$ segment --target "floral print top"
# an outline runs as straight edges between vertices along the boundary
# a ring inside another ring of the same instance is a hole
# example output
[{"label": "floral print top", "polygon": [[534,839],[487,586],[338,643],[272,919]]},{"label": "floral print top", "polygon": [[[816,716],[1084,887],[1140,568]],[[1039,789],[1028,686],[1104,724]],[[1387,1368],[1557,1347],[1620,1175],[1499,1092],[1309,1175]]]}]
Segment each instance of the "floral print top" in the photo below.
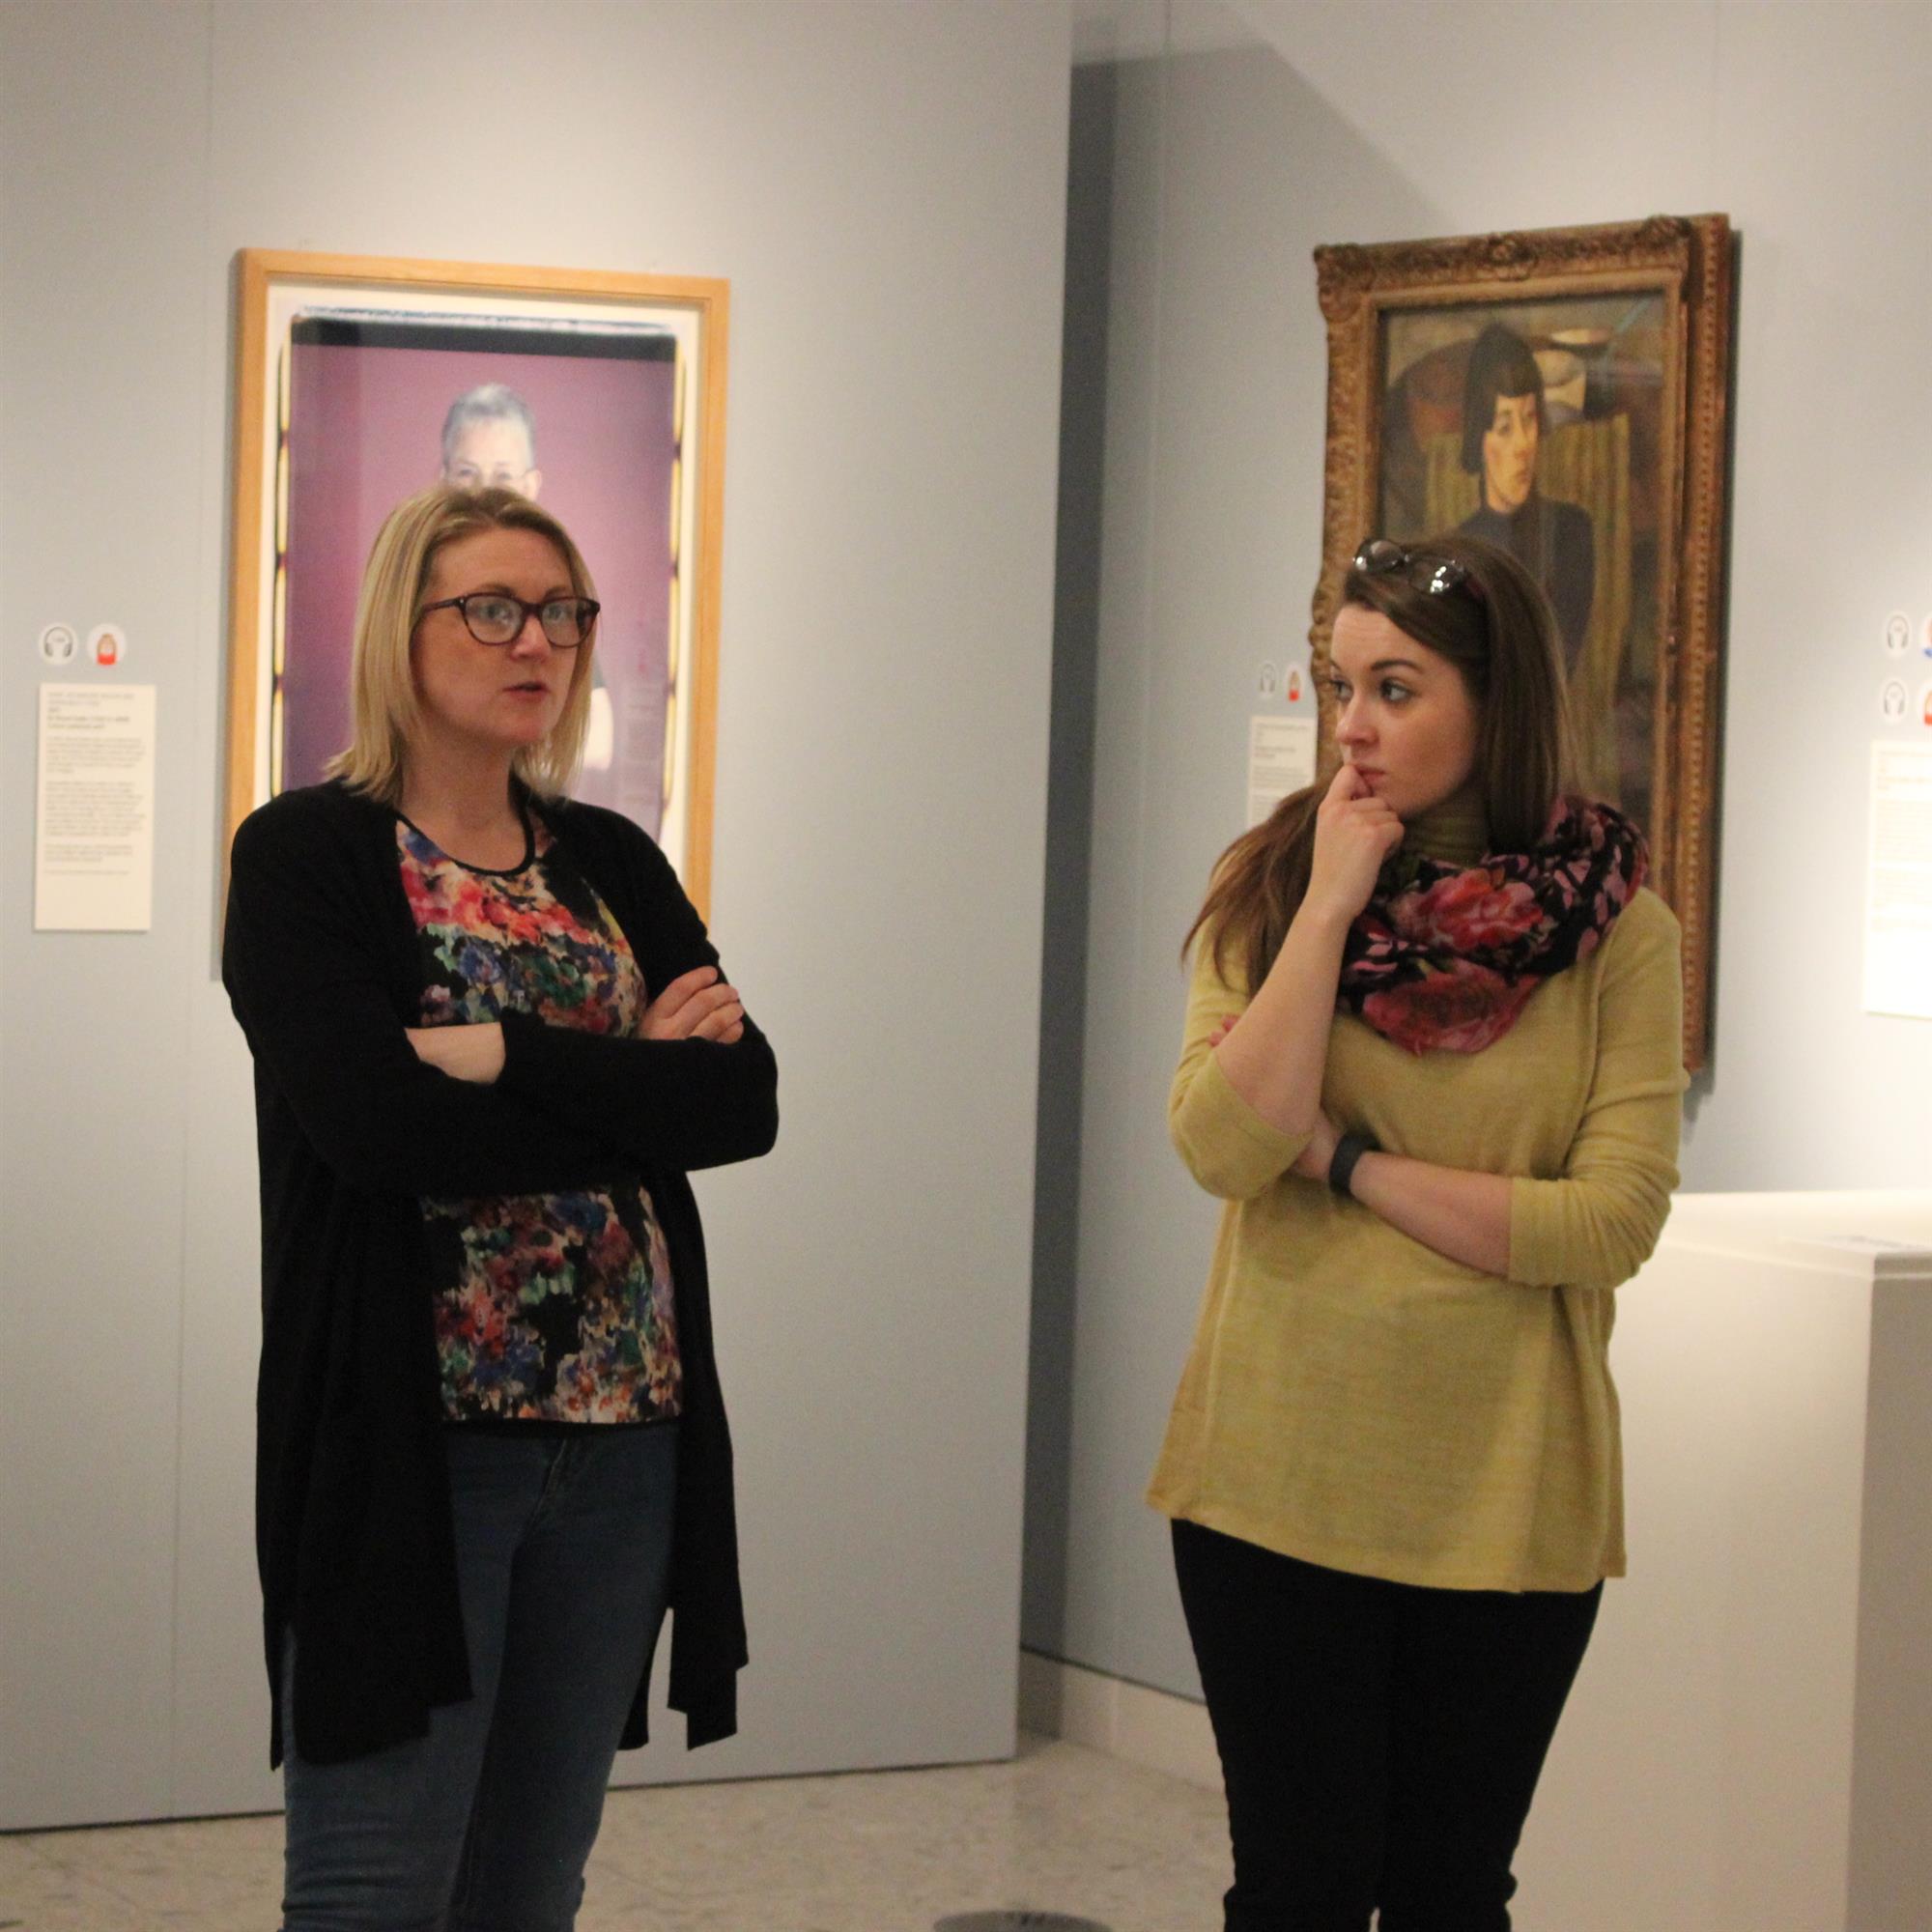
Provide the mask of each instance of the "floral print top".
[{"label": "floral print top", "polygon": [[[668,1419],[680,1412],[681,1378],[668,1249],[647,1190],[639,1186],[529,1195],[421,1201],[430,1250],[443,1417],[451,1422],[642,1423]],[[648,998],[641,975],[616,921],[538,820],[523,865],[510,872],[481,870],[453,860],[416,827],[398,818],[397,839],[403,883],[417,929],[424,976],[420,1024],[488,1023],[515,1010],[558,1025],[615,1035],[635,1034]]]}]

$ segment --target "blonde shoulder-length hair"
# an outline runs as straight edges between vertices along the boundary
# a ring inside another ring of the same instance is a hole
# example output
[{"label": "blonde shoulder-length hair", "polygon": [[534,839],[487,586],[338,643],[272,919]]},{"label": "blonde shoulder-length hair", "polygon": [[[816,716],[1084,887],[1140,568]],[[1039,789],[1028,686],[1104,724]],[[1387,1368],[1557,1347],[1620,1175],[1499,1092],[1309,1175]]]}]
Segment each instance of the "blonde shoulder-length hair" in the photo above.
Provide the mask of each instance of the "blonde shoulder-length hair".
[{"label": "blonde shoulder-length hair", "polygon": [[[574,594],[595,598],[593,580],[576,545],[556,519],[531,499],[503,487],[463,491],[438,485],[403,501],[388,515],[375,540],[363,574],[355,621],[352,668],[353,741],[328,763],[326,771],[356,792],[395,806],[401,799],[409,748],[419,726],[420,709],[412,669],[411,644],[436,556],[449,543],[493,528],[529,530],[551,541],[565,563]],[[570,687],[556,724],[540,743],[517,752],[512,770],[540,798],[565,794],[581,760],[590,703],[594,632],[573,654]]]}]

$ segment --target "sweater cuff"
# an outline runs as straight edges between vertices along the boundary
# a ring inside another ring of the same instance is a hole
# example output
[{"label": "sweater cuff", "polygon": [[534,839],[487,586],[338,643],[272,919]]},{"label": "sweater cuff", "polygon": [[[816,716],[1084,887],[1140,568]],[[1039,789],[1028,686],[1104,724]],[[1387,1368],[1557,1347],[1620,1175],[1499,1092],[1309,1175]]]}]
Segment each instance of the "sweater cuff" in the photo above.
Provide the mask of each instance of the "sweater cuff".
[{"label": "sweater cuff", "polygon": [[1309,1134],[1292,1134],[1271,1124],[1234,1086],[1217,1056],[1209,1053],[1201,1077],[1209,1085],[1206,1098],[1212,1118],[1240,1133],[1270,1158],[1280,1156],[1284,1165],[1292,1162],[1312,1138]]},{"label": "sweater cuff", "polygon": [[1264,1119],[1234,1087],[1217,1058],[1210,1053],[1195,1075],[1175,1116],[1174,1138],[1187,1164],[1205,1187],[1227,1198],[1245,1198],[1287,1172],[1313,1137],[1283,1131]]},{"label": "sweater cuff", "polygon": [[1562,1285],[1574,1268],[1566,1270],[1561,1221],[1563,1181],[1518,1176],[1512,1179],[1510,1199],[1508,1280],[1520,1286],[1550,1287]]},{"label": "sweater cuff", "polygon": [[1523,1177],[1512,1178],[1509,1202],[1507,1278],[1512,1282],[1523,1285],[1536,1285],[1528,1267],[1532,1248],[1537,1245],[1537,1238],[1530,1226],[1535,1212]]}]

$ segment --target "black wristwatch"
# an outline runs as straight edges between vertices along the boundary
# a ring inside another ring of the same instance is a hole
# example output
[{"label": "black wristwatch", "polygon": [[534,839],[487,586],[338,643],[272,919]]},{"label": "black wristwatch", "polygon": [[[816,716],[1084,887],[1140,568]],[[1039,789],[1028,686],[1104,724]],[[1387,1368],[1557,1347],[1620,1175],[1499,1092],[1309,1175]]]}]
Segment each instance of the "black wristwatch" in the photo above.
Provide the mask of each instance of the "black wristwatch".
[{"label": "black wristwatch", "polygon": [[1373,1136],[1362,1130],[1350,1129],[1340,1136],[1332,1154],[1327,1179],[1332,1192],[1344,1198],[1353,1199],[1351,1180],[1353,1170],[1364,1153],[1381,1151]]}]

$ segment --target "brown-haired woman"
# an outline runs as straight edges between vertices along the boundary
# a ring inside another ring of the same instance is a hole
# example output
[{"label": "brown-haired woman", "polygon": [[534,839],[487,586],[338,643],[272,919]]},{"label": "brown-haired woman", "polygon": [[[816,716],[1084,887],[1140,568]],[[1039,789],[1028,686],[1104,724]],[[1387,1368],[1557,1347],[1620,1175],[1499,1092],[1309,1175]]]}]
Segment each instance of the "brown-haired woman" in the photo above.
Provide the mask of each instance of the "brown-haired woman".
[{"label": "brown-haired woman", "polygon": [[355,738],[327,783],[285,792],[243,821],[233,845],[223,976],[254,1056],[263,1231],[263,1332],[258,1403],[257,1529],[272,1734],[287,1791],[285,1932],[406,1932],[573,1925],[615,1750],[642,1743],[652,1653],[667,1607],[674,1612],[668,1693],[694,1746],[731,1734],[744,1641],[727,1430],[713,1354],[703,1240],[686,1171],[762,1154],[777,1133],[776,1066],[663,853],[628,819],[565,796],[584,736],[598,610],[584,559],[553,516],[514,491],[434,489],[398,506],[378,535],[363,580],[354,644]]},{"label": "brown-haired woman", "polygon": [[1603,1579],[1624,1572],[1617,1402],[1605,1361],[1615,1290],[1652,1252],[1673,1189],[1681,1091],[1679,928],[1643,880],[1643,842],[1629,820],[1571,793],[1566,704],[1550,609],[1523,566],[1498,548],[1458,535],[1413,546],[1365,543],[1346,580],[1330,649],[1341,768],[1229,848],[1196,924],[1185,1042],[1169,1110],[1175,1144],[1200,1184],[1226,1201],[1205,1302],[1150,1495],[1171,1519],[1180,1593],[1223,1764],[1236,1865],[1224,1920],[1231,1932],[1363,1932],[1378,1910],[1381,1932],[1503,1932],[1516,1848],[1547,1750],[1597,1613]]}]

